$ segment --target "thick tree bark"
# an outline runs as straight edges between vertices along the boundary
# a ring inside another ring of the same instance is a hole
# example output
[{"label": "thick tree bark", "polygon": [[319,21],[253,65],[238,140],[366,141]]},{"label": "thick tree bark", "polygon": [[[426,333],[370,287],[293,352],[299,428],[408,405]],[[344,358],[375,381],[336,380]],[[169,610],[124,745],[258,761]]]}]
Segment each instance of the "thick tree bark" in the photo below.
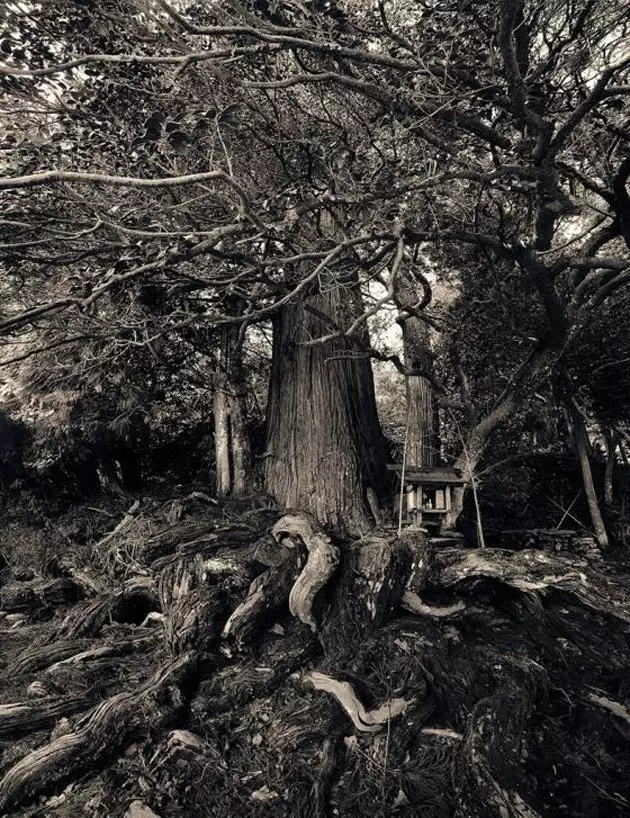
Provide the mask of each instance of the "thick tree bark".
[{"label": "thick tree bark", "polygon": [[428,380],[421,376],[410,375],[406,379],[406,403],[408,415],[409,432],[407,446],[407,464],[411,466],[424,467],[430,467],[436,465],[438,446],[437,440],[436,417],[432,386]]},{"label": "thick tree bark", "polygon": [[249,492],[250,486],[249,478],[251,462],[251,449],[246,427],[245,388],[244,380],[240,374],[232,379],[228,393],[228,401],[230,420],[233,477],[232,482],[232,495],[236,497],[246,496]]},{"label": "thick tree bark", "polygon": [[360,308],[360,297],[353,281],[347,288],[337,285],[324,294],[313,297],[306,303],[284,307],[274,320],[273,358],[267,419],[267,457],[265,463],[265,483],[267,492],[282,506],[308,511],[324,524],[359,533],[374,526],[367,500],[367,489],[372,488],[380,499],[382,495],[385,467],[384,449],[376,409],[371,367],[368,359],[357,355],[350,342],[340,338],[313,345],[304,344],[329,332],[330,326],[320,314],[343,326]]}]

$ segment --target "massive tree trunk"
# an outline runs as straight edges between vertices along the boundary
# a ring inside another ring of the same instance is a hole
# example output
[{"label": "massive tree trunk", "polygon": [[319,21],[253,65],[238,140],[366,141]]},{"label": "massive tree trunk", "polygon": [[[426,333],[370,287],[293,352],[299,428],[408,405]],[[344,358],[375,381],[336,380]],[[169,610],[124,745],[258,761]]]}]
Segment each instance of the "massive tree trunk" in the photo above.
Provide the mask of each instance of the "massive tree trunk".
[{"label": "massive tree trunk", "polygon": [[367,498],[369,488],[382,497],[385,466],[383,438],[378,421],[370,360],[358,355],[351,342],[344,338],[336,338],[320,343],[307,343],[330,332],[330,321],[344,327],[361,308],[360,295],[353,280],[348,286],[337,285],[301,304],[285,306],[274,318],[273,358],[267,418],[267,457],[265,461],[265,484],[267,492],[282,506],[308,511],[324,523],[354,533],[363,532],[374,525]]}]

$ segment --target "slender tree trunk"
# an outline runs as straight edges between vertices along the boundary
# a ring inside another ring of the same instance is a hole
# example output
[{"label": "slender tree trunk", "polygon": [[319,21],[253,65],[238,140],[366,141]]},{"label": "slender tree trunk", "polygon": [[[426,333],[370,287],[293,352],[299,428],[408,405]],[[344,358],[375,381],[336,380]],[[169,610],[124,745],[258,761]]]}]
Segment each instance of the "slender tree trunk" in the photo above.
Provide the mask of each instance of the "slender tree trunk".
[{"label": "slender tree trunk", "polygon": [[[407,449],[407,461],[410,466],[430,467],[435,465],[437,461],[438,441],[435,407],[432,385],[427,378],[416,375],[411,375],[406,377],[406,401],[409,429]],[[405,351],[405,362],[407,366],[408,355]]]},{"label": "slender tree trunk", "polygon": [[216,476],[216,492],[218,497],[225,497],[229,495],[232,487],[229,451],[229,441],[230,437],[229,426],[229,416],[225,381],[225,377],[221,374],[217,378],[214,397],[214,429]]},{"label": "slender tree trunk", "polygon": [[[535,388],[551,375],[562,355],[563,347],[556,341],[541,348],[531,356],[521,368],[500,401],[491,412],[480,420],[467,435],[460,454],[455,462],[454,467],[462,472],[463,476],[470,479],[470,475],[474,473],[483,455],[492,434],[521,408],[527,398]],[[453,507],[452,512],[454,518],[462,511],[465,486],[453,490]]]},{"label": "slender tree trunk", "polygon": [[216,380],[214,407],[215,441],[215,454],[217,477],[217,496],[224,497],[231,495],[236,497],[248,494],[250,462],[251,457],[249,440],[246,428],[246,412],[245,405],[246,391],[242,360],[242,349],[239,339],[238,330],[232,327],[224,327],[221,332],[219,370]]},{"label": "slender tree trunk", "polygon": [[605,548],[609,545],[609,541],[599,504],[593,478],[590,460],[591,448],[583,416],[577,407],[573,399],[569,397],[566,402],[567,416],[573,435],[573,441],[579,461],[582,474],[583,483],[593,530],[600,548]]},{"label": "slender tree trunk", "polygon": [[330,332],[329,319],[342,326],[348,323],[361,307],[359,290],[353,280],[348,286],[337,285],[303,303],[284,307],[275,317],[272,367],[267,417],[267,457],[265,461],[265,484],[267,492],[282,506],[308,511],[321,522],[354,533],[366,531],[374,525],[367,498],[368,489],[373,489],[378,498],[382,498],[385,467],[384,445],[377,415],[371,366],[369,358],[361,357],[348,339],[339,338],[309,346],[304,343]]},{"label": "slender tree trunk", "polygon": [[606,462],[604,478],[604,502],[607,507],[612,507],[613,503],[613,483],[615,460],[618,442],[614,433],[605,429],[604,436],[606,447]]},{"label": "slender tree trunk", "polygon": [[239,369],[238,375],[232,381],[228,399],[229,403],[230,423],[232,451],[233,479],[232,492],[235,497],[244,496],[249,492],[250,486],[251,449],[246,427],[245,398],[245,385]]},{"label": "slender tree trunk", "polygon": [[430,467],[436,465],[439,446],[437,408],[430,380],[421,373],[432,374],[432,363],[429,328],[427,324],[405,310],[405,306],[414,306],[418,299],[418,284],[403,270],[396,281],[395,296],[400,311],[398,321],[402,329],[405,366],[417,373],[406,376],[407,441],[406,452],[406,461],[409,466]]}]

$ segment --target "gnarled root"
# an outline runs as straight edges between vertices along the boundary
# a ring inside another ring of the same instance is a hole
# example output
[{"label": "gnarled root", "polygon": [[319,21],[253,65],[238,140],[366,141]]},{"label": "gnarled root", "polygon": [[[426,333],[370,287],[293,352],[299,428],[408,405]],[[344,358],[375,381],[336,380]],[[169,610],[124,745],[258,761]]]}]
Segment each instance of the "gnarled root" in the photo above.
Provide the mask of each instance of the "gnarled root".
[{"label": "gnarled root", "polygon": [[187,687],[189,676],[196,666],[194,654],[187,654],[162,667],[154,676],[137,691],[113,696],[100,704],[76,726],[74,730],[33,751],[8,770],[0,783],[0,814],[7,814],[9,810],[52,790],[57,786],[108,760],[134,736],[149,726],[153,729],[167,722],[184,704],[183,690]]},{"label": "gnarled root", "polygon": [[278,565],[270,568],[253,581],[244,600],[233,612],[223,628],[222,637],[232,639],[240,649],[264,624],[266,620],[283,606],[287,600],[298,573],[299,568],[294,556],[290,556]]},{"label": "gnarled root", "polygon": [[272,530],[273,537],[279,541],[284,537],[300,537],[309,553],[306,564],[291,590],[289,598],[290,613],[316,632],[317,626],[313,613],[313,605],[318,592],[326,586],[338,567],[340,556],[339,549],[330,540],[313,517],[303,512],[297,512],[286,515],[275,524]]},{"label": "gnarled root", "polygon": [[525,661],[517,662],[513,660],[513,667],[498,690],[489,697],[480,701],[474,708],[460,758],[463,770],[460,777],[461,803],[467,805],[465,814],[483,816],[489,818],[540,818],[540,814],[527,801],[526,783],[522,771],[523,738],[536,696],[545,680],[544,670],[537,663]]},{"label": "gnarled root", "polygon": [[392,719],[404,713],[411,702],[401,698],[393,698],[377,708],[367,711],[356,695],[350,683],[339,681],[327,675],[317,671],[311,671],[304,675],[305,681],[310,682],[315,689],[329,693],[334,696],[352,721],[356,729],[362,732],[377,732]]}]

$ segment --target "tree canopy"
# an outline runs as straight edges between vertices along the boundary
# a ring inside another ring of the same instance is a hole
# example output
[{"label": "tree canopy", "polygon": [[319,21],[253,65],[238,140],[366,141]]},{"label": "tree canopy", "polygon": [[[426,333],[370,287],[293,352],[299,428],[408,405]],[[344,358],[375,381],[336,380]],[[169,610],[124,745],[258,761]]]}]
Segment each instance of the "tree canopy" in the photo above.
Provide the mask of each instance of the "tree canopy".
[{"label": "tree canopy", "polygon": [[[309,346],[344,338],[348,354],[392,360],[407,375],[410,367],[369,338],[366,327],[388,303],[449,334],[456,365],[447,367],[447,385],[423,368],[443,402],[466,409],[468,458],[479,460],[491,432],[556,372],[590,327],[598,325],[629,279],[630,220],[627,98],[630,67],[628,15],[611,0],[490,0],[480,3],[280,3],[201,4],[112,0],[105,3],[22,2],[5,5],[0,88],[6,116],[1,135],[5,170],[0,181],[4,305],[0,328],[6,341],[5,364],[37,356],[61,383],[114,380],[136,368],[158,372],[149,385],[159,396],[174,372],[194,383],[216,350],[216,333],[233,326],[240,346],[250,326],[269,321],[287,306],[303,302],[321,323],[315,336],[299,341]],[[456,309],[445,323],[432,308],[426,259],[434,269],[455,271],[462,288]],[[361,289],[361,301],[341,315],[316,306],[311,297],[354,287]],[[485,299],[491,319],[470,335],[460,320]],[[481,347],[502,348],[500,369],[485,366]],[[481,401],[468,388],[480,367],[487,375]],[[396,282],[407,276],[406,295]]]}]

